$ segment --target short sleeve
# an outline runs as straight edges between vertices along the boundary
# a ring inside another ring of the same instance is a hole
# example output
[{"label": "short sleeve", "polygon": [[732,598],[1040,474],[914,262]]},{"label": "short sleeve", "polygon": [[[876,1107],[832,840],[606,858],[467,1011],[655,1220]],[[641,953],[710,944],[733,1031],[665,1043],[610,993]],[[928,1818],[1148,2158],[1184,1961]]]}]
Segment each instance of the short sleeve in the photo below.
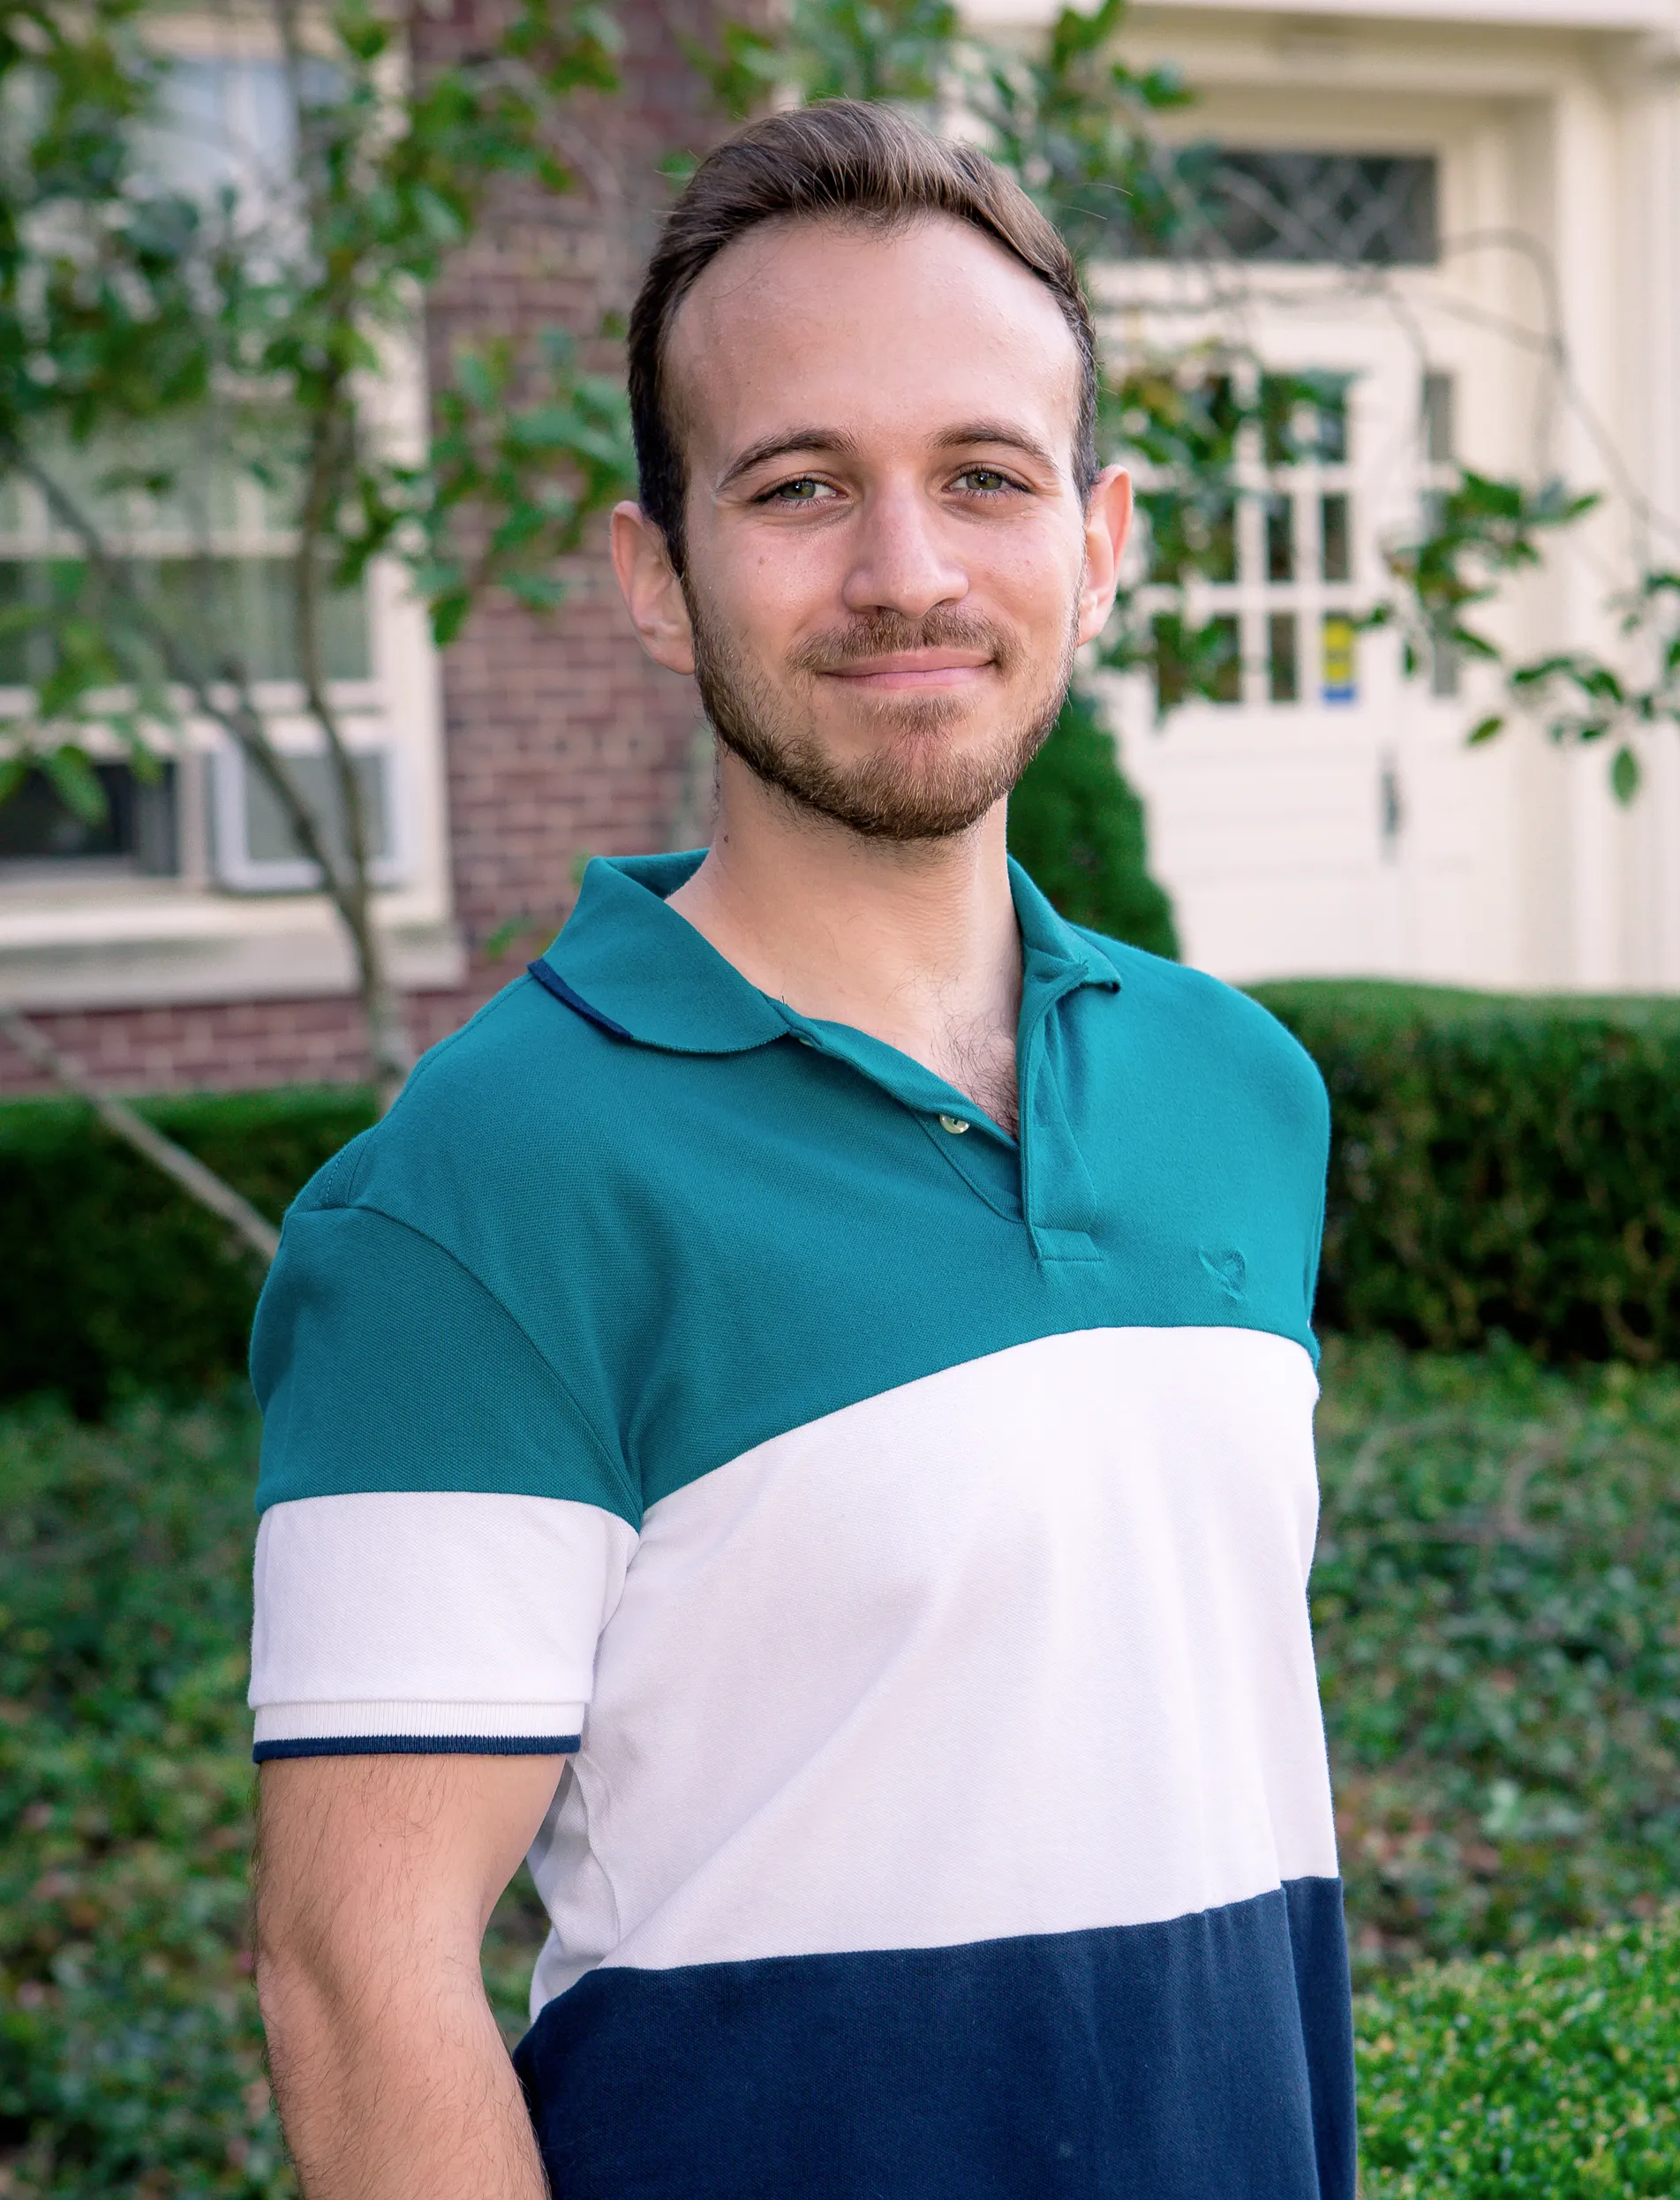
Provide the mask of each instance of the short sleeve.
[{"label": "short sleeve", "polygon": [[264,1415],[251,1690],[257,1757],[387,1752],[559,1753],[576,1747],[591,1696],[596,1641],[617,1600],[637,1539],[637,1511],[624,1475],[562,1379],[512,1316],[445,1247],[374,1209],[304,1207],[294,1210],[258,1313],[252,1374]]}]

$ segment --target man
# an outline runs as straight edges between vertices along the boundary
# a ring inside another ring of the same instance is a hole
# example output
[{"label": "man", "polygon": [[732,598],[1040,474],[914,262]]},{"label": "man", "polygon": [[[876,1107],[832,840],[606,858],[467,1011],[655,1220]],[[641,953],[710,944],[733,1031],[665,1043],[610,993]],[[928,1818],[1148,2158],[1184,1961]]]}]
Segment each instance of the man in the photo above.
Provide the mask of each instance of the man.
[{"label": "man", "polygon": [[[1257,1006],[1208,979],[1066,926],[1005,856],[1006,795],[1056,717],[1075,650],[1107,617],[1129,512],[1125,475],[1095,465],[1091,322],[1064,246],[1021,192],[981,158],[880,110],[840,103],[750,125],[702,165],[667,223],[629,331],[642,501],[614,515],[614,555],[630,617],[655,659],[696,675],[719,740],[719,825],[709,854],[596,863],[554,947],[418,1070],[391,1115],[327,1167],[292,1209],[253,1346],[267,1416],[253,1678],[263,1813],[259,1979],[283,2113],[309,2200],[539,2199],[764,2200],[1349,2200],[1353,2183],[1348,1975],[1305,1593],[1315,1519],[1311,1312],[1327,1115],[1312,1066]],[[515,2078],[480,1990],[478,1944],[493,1902],[525,1853],[552,1919]]]}]

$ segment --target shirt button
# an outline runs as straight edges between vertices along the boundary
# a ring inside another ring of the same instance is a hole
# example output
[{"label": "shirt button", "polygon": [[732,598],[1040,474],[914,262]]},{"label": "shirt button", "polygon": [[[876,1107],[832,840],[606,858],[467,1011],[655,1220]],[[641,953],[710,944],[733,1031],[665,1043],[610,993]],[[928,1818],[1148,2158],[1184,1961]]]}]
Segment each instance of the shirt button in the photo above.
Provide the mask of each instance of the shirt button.
[{"label": "shirt button", "polygon": [[967,1133],[971,1126],[968,1120],[943,1113],[938,1118],[941,1126],[948,1133],[954,1135]]}]

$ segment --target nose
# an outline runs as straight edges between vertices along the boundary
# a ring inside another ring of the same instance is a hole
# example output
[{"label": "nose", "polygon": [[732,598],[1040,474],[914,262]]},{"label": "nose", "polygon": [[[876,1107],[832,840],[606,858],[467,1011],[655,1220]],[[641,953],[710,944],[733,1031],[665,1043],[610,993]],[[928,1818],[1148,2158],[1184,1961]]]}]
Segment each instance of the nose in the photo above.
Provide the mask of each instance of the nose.
[{"label": "nose", "polygon": [[940,515],[923,493],[910,484],[879,487],[867,500],[855,539],[855,556],[841,593],[848,609],[859,614],[888,609],[909,619],[920,619],[936,607],[961,601],[969,589],[966,570],[953,555],[940,524]]}]

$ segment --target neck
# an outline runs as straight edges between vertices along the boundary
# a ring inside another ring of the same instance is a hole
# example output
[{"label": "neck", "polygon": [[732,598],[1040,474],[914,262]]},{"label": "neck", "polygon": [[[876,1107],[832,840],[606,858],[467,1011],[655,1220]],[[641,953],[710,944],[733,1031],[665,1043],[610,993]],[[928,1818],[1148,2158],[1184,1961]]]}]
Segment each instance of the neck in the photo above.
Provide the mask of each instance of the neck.
[{"label": "neck", "polygon": [[860,1028],[917,1059],[1013,1128],[1014,1036],[1021,984],[1021,946],[1006,870],[1005,804],[1000,802],[970,830],[945,840],[906,844],[875,840],[795,806],[727,750],[719,757],[718,818],[711,851],[669,903],[754,984],[805,1016]]}]

